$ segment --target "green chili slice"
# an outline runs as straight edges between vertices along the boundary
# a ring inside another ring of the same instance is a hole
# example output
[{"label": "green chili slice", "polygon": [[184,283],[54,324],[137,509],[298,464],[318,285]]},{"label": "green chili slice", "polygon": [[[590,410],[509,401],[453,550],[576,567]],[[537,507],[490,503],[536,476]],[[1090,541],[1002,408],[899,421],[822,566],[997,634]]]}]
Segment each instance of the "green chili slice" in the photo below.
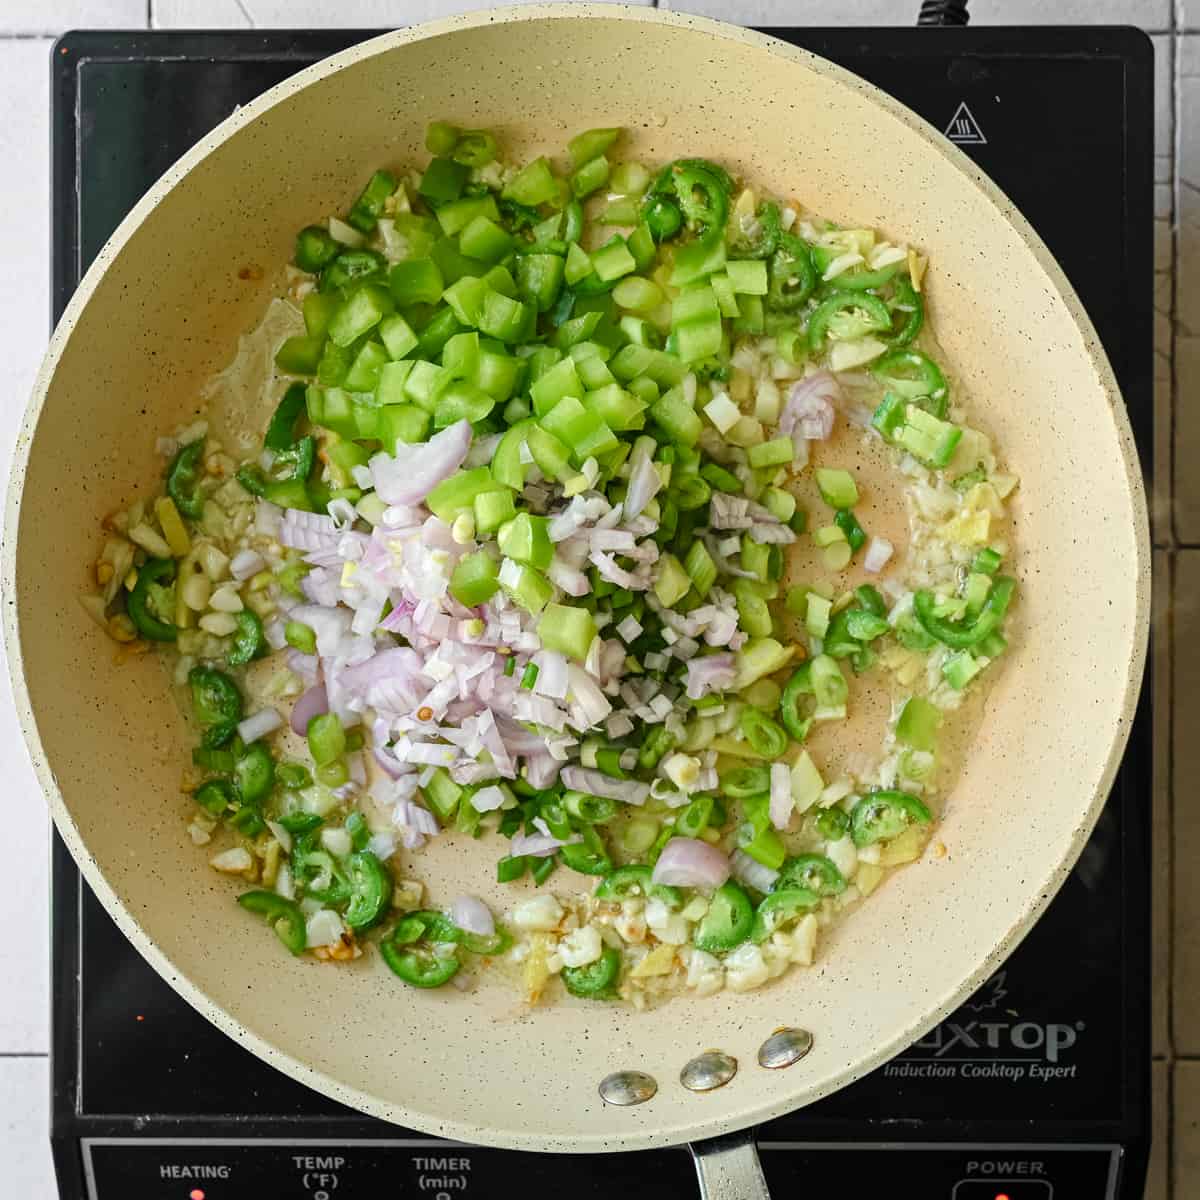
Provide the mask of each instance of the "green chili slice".
[{"label": "green chili slice", "polygon": [[936,614],[937,597],[930,591],[917,592],[914,597],[914,612],[920,624],[929,635],[952,649],[965,649],[976,645],[998,630],[1009,608],[1017,582],[1008,576],[997,576],[983,608],[975,619],[968,623],[951,621]]},{"label": "green chili slice", "polygon": [[782,232],[779,236],[779,246],[772,256],[769,269],[769,286],[766,301],[767,308],[776,311],[794,311],[803,306],[817,286],[818,277],[809,246],[800,239]]},{"label": "green chili slice", "polygon": [[560,853],[562,860],[566,866],[582,874],[605,876],[612,868],[612,862],[603,849],[598,850],[583,843],[571,843],[563,846]]},{"label": "green chili slice", "polygon": [[597,898],[608,900],[621,900],[633,897],[656,897],[672,908],[680,907],[683,901],[682,894],[677,888],[665,885],[652,885],[652,870],[649,866],[634,864],[613,870],[597,887],[595,893]]},{"label": "green chili slice", "polygon": [[238,903],[248,911],[265,917],[284,946],[294,955],[302,953],[306,947],[306,923],[302,912],[297,904],[271,891],[255,890],[238,896]]},{"label": "green chili slice", "polygon": [[242,666],[265,653],[266,643],[262,622],[255,612],[244,608],[236,617],[236,627],[227,660],[228,664],[234,667]]},{"label": "green chili slice", "polygon": [[858,336],[891,328],[891,314],[884,302],[872,294],[848,290],[840,290],[832,293],[817,306],[808,318],[807,333],[809,348],[814,353],[820,351],[829,333],[841,331],[843,336]]},{"label": "green chili slice", "polygon": [[774,721],[759,710],[748,705],[743,711],[740,722],[740,728],[751,748],[761,757],[772,760],[778,758],[786,750],[788,739],[786,732]]},{"label": "green chili slice", "polygon": [[833,862],[826,856],[814,854],[806,854],[789,858],[781,869],[773,891],[782,891],[792,889],[803,889],[821,896],[832,896],[842,893],[847,887],[846,880]]},{"label": "green chili slice", "polygon": [[907,276],[900,276],[895,280],[890,305],[893,311],[892,335],[888,343],[894,348],[899,349],[909,346],[917,337],[924,325],[924,301]]},{"label": "green chili slice", "polygon": [[234,781],[239,796],[244,804],[256,806],[269,795],[274,786],[274,762],[268,750],[259,742],[255,742],[244,751],[237,759],[234,770]]},{"label": "green chili slice", "polygon": [[892,839],[913,824],[928,824],[932,819],[930,811],[921,800],[909,793],[893,790],[880,790],[869,793],[857,802],[850,813],[851,832],[855,845],[860,847]]},{"label": "green chili slice", "polygon": [[243,714],[243,703],[241,694],[234,680],[222,672],[212,668],[196,665],[189,673],[188,677],[194,713],[198,722],[204,726],[227,722],[239,722]]},{"label": "green chili slice", "polygon": [[438,988],[448,982],[459,970],[460,964],[456,955],[441,956],[424,947],[418,946],[403,950],[388,939],[380,942],[380,952],[386,964],[398,977],[411,986],[426,989]]},{"label": "green chili slice", "polygon": [[675,829],[677,836],[696,838],[710,825],[715,800],[710,796],[695,796],[676,818]]},{"label": "green chili slice", "polygon": [[720,779],[721,790],[727,795],[733,798],[743,798],[762,794],[769,791],[770,783],[769,767],[758,765],[739,767],[725,773]]},{"label": "green chili slice", "polygon": [[613,947],[605,947],[599,959],[587,965],[578,967],[564,967],[561,973],[564,984],[570,993],[578,997],[590,999],[610,999],[615,993],[615,985],[620,971],[621,953]]},{"label": "green chili slice", "polygon": [[748,896],[738,884],[728,880],[714,893],[707,913],[696,928],[693,940],[696,947],[707,952],[721,952],[731,950],[746,941],[754,924],[754,911]]},{"label": "green chili slice", "polygon": [[767,201],[760,204],[755,215],[754,230],[750,235],[740,228],[734,228],[730,243],[731,254],[736,258],[763,259],[770,258],[778,247],[782,230],[780,208],[773,202]]},{"label": "green chili slice", "polygon": [[795,887],[772,891],[762,900],[756,910],[750,937],[753,942],[762,943],[777,930],[797,920],[819,904],[821,896],[804,888]]},{"label": "green chili slice", "polygon": [[805,664],[794,672],[785,686],[780,700],[779,711],[780,718],[789,735],[798,742],[803,742],[807,737],[812,724],[812,718],[802,718],[799,711],[800,697],[814,693],[811,681],[811,665]]},{"label": "green chili slice", "polygon": [[232,785],[226,779],[210,779],[203,784],[193,793],[193,798],[200,807],[213,816],[222,816],[234,802],[236,797]]},{"label": "green chili slice", "polygon": [[816,819],[817,828],[820,835],[828,841],[837,841],[846,836],[850,829],[850,816],[841,808],[836,806],[822,809],[818,813]]},{"label": "green chili slice", "polygon": [[350,902],[344,914],[345,922],[354,930],[366,929],[378,922],[385,913],[389,904],[392,892],[392,881],[390,873],[381,861],[370,851],[360,850],[350,855],[348,862],[348,873],[351,892]]},{"label": "green chili slice", "polygon": [[149,640],[163,642],[176,641],[178,631],[174,624],[159,617],[152,609],[152,605],[163,587],[175,580],[176,566],[173,559],[149,559],[138,569],[137,582],[125,601],[127,614],[141,636]]},{"label": "green chili slice", "polygon": [[200,459],[204,446],[203,438],[184,446],[177,452],[168,469],[167,476],[167,492],[181,514],[194,520],[200,519],[203,511],[204,497],[199,493]]},{"label": "green chili slice", "polygon": [[295,428],[298,421],[305,412],[306,404],[307,384],[295,383],[289,386],[277,407],[264,437],[265,448],[278,453],[289,449],[295,440]]},{"label": "green chili slice", "polygon": [[577,820],[592,824],[604,823],[614,818],[618,810],[617,802],[607,797],[601,797],[575,791],[567,791],[562,798],[564,808],[569,815]]}]

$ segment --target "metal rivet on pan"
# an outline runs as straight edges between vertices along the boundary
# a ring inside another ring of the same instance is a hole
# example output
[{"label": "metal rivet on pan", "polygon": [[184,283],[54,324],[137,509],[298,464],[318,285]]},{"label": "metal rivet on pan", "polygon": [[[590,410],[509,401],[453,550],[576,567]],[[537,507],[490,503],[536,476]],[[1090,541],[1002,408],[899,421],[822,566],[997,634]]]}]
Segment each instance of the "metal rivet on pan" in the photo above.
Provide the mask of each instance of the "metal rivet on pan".
[{"label": "metal rivet on pan", "polygon": [[707,1092],[723,1086],[732,1080],[737,1071],[737,1061],[733,1057],[722,1052],[713,1050],[701,1054],[689,1061],[680,1073],[680,1080],[684,1087],[693,1092]]},{"label": "metal rivet on pan", "polygon": [[599,1094],[606,1103],[617,1106],[630,1106],[649,1101],[657,1093],[657,1084],[654,1078],[647,1074],[639,1071],[619,1071],[606,1076],[599,1085]]},{"label": "metal rivet on pan", "polygon": [[799,1061],[813,1048],[813,1036],[809,1031],[797,1028],[783,1028],[778,1030],[763,1043],[758,1052],[758,1062],[763,1068],[778,1069],[789,1067]]}]

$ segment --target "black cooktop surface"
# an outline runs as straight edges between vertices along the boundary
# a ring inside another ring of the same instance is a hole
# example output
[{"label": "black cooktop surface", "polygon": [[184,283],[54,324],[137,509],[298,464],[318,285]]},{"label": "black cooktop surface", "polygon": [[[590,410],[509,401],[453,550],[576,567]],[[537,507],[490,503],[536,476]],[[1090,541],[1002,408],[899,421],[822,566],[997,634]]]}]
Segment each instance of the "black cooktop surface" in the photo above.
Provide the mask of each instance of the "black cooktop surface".
[{"label": "black cooktop surface", "polygon": [[[768,1177],[780,1195],[799,1185],[836,1186],[852,1171],[855,1193],[985,1200],[1140,1195],[1147,1121],[1150,756],[1148,702],[1144,704],[1112,796],[1077,867],[1041,921],[1003,968],[949,1020],[901,1056],[850,1088],[759,1131]],[[54,858],[54,1138],[63,1195],[208,1197],[381,1195],[384,1179],[395,1192],[503,1194],[505,1185],[567,1182],[581,1196],[607,1194],[615,1184],[631,1195],[692,1196],[690,1169],[679,1150],[579,1160],[455,1148],[351,1113],[274,1071],[211,1027],[150,970],[106,916],[56,839]],[[962,146],[1001,186],[1041,233],[1085,302],[1121,383],[1148,475],[1152,440],[1152,56],[1148,39],[1133,30],[771,30],[855,70],[909,105]],[[72,34],[56,46],[54,76],[54,317],[107,237],[144,191],[180,154],[237,106],[312,62],[368,35],[354,32],[279,34]]]}]

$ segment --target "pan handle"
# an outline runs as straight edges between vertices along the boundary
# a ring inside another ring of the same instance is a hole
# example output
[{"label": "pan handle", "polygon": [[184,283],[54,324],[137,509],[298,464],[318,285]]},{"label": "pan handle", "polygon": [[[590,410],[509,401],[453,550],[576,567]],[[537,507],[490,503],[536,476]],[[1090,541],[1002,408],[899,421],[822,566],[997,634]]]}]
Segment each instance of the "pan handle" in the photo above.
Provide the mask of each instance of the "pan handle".
[{"label": "pan handle", "polygon": [[771,1200],[762,1170],[753,1130],[744,1130],[689,1144],[700,1186],[701,1200]]}]

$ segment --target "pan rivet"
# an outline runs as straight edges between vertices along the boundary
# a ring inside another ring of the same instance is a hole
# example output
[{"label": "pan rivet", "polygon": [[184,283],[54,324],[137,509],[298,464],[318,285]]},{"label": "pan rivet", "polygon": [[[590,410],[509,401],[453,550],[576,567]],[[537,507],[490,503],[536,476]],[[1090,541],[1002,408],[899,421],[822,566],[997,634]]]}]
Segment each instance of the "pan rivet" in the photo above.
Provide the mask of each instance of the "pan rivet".
[{"label": "pan rivet", "polygon": [[599,1094],[606,1103],[617,1106],[630,1106],[649,1101],[657,1093],[657,1084],[654,1078],[647,1074],[639,1071],[619,1071],[606,1076],[599,1085]]},{"label": "pan rivet", "polygon": [[808,1054],[813,1045],[813,1036],[809,1031],[797,1028],[783,1028],[778,1030],[763,1043],[758,1052],[758,1062],[763,1067],[771,1069],[779,1069],[791,1066]]},{"label": "pan rivet", "polygon": [[737,1071],[737,1061],[731,1056],[722,1052],[713,1050],[700,1054],[687,1063],[680,1073],[680,1080],[684,1087],[693,1092],[707,1092],[723,1086],[732,1080]]}]

